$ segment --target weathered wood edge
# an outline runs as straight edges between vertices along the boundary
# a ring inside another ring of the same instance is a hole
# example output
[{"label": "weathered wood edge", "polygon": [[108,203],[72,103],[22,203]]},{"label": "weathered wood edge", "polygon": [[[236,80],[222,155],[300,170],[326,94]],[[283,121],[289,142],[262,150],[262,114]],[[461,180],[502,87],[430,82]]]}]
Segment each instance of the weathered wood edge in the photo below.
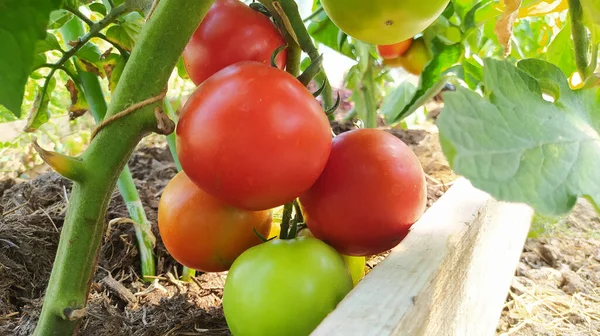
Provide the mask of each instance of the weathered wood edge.
[{"label": "weathered wood edge", "polygon": [[498,202],[485,193],[475,188],[465,179],[460,179],[432,206],[414,226],[407,238],[381,263],[375,267],[320,325],[311,335],[317,336],[354,335],[470,335],[476,336],[493,335],[525,240],[528,232],[533,211],[527,205]]}]

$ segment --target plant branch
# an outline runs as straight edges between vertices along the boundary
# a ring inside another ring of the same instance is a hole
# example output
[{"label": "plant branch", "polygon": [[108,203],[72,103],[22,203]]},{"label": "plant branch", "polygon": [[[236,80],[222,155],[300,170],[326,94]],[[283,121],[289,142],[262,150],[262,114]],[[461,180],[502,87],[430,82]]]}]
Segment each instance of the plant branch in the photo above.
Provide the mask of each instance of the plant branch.
[{"label": "plant branch", "polygon": [[[104,216],[118,178],[132,152],[139,141],[144,135],[156,129],[157,123],[153,106],[148,106],[109,125],[96,136],[87,149],[80,157],[86,169],[83,181],[74,183],[53,268],[45,295],[43,308],[34,335],[72,335],[81,319],[69,320],[67,312],[84,309],[96,265],[104,224]],[[214,1],[210,0],[189,1],[185,0],[161,0],[152,16],[143,27],[139,38],[112,97],[106,117],[117,114],[133,102],[138,102],[162,92],[186,44]],[[173,22],[177,22],[177,29],[173,29]]]},{"label": "plant branch", "polygon": [[50,66],[57,67],[63,66],[66,61],[76,54],[82,47],[94,37],[97,37],[101,30],[102,30],[122,15],[130,10],[124,3],[114,8],[101,20],[95,23],[90,26],[90,31],[82,37],[77,40],[71,49],[67,50],[57,62]]},{"label": "plant branch", "polygon": [[[173,159],[178,172],[182,171],[182,167],[179,160],[177,153],[176,146],[176,136],[174,132],[166,136],[167,141],[169,149]],[[178,119],[176,115],[175,111],[169,100],[165,97],[163,100],[163,108],[166,115],[176,124]],[[183,265],[182,271],[181,280],[187,282],[191,281],[196,275],[196,270]]]},{"label": "plant branch", "polygon": [[322,6],[319,6],[315,11],[305,18],[303,20],[305,23],[311,20],[323,12],[324,10]]},{"label": "plant branch", "polygon": [[586,28],[583,22],[583,9],[579,0],[568,0],[569,8],[569,12],[575,56],[575,60],[578,71],[583,81],[595,70],[590,68],[588,58],[588,50],[590,42]]},{"label": "plant branch", "polygon": [[[319,58],[320,54],[305,26],[297,5],[296,1],[292,0],[259,0],[269,11],[273,16],[278,25],[283,31],[285,39],[290,47],[295,44],[299,46],[309,57],[311,61],[315,61]],[[329,108],[333,102],[332,90],[328,79],[323,70],[324,85],[323,96],[323,100],[325,104],[325,109]]]},{"label": "plant branch", "polygon": [[88,25],[90,27],[91,27],[96,23],[87,17],[76,8],[74,8],[70,6],[63,6],[63,9],[73,14]]}]

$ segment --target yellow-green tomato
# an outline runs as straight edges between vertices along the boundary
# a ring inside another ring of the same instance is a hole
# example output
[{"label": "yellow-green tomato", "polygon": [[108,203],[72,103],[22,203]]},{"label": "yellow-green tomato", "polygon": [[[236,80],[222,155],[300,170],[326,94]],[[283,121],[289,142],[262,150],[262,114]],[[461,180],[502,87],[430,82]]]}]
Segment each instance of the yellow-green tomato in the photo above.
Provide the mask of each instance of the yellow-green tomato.
[{"label": "yellow-green tomato", "polygon": [[356,39],[373,44],[393,44],[408,39],[421,32],[438,18],[450,1],[448,0],[342,0],[320,0],[325,11],[331,19],[343,32]]},{"label": "yellow-green tomato", "polygon": [[[341,254],[351,276],[353,284],[353,286],[356,286],[360,280],[365,276],[366,257],[362,256],[350,256]],[[298,236],[309,237],[314,237],[311,231],[307,228],[298,231]]]},{"label": "yellow-green tomato", "polygon": [[223,294],[223,308],[225,317],[230,330],[234,336],[308,336],[337,305],[352,288],[352,279],[340,254],[327,244],[315,238],[299,237],[287,240],[275,239],[246,250],[233,264],[227,276]]},{"label": "yellow-green tomato", "polygon": [[420,75],[427,64],[432,58],[431,54],[424,41],[422,37],[415,39],[411,45],[404,54],[395,59],[390,60],[386,59],[383,60],[384,65],[391,67],[396,67],[401,66],[408,72],[415,75]]}]

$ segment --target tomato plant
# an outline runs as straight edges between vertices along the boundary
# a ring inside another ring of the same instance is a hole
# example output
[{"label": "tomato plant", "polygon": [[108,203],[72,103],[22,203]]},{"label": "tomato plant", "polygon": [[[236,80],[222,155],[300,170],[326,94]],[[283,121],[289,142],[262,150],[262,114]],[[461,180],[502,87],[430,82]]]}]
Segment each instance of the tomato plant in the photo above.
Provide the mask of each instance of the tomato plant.
[{"label": "tomato plant", "polygon": [[223,308],[227,322],[232,334],[242,336],[248,335],[273,336],[285,335],[296,336],[308,335],[336,306],[352,288],[352,280],[341,256],[331,247],[317,239],[305,237],[290,239],[275,239],[252,248],[243,253],[233,264],[228,274],[223,293]]},{"label": "tomato plant", "polygon": [[316,238],[321,239],[335,248],[341,253],[356,256],[367,256],[383,252],[397,245],[408,233],[410,227],[424,212],[426,201],[426,186],[424,172],[414,153],[399,139],[384,131],[372,129],[360,129],[341,134],[334,139],[330,156],[324,171],[315,184],[307,191],[301,195],[300,199],[307,225]]},{"label": "tomato plant", "polygon": [[253,230],[266,237],[271,228],[271,214],[270,210],[258,211],[247,211],[234,208],[218,200],[197,187],[189,179],[184,172],[179,172],[168,184],[162,194],[158,210],[158,225],[163,242],[172,257],[182,264],[191,268],[205,272],[218,272],[228,270],[235,259],[247,249],[262,242]]},{"label": "tomato plant", "polygon": [[405,53],[412,43],[412,39],[408,39],[394,44],[386,45],[378,45],[377,50],[380,56],[384,59],[393,59],[397,58]]},{"label": "tomato plant", "polygon": [[416,0],[397,1],[392,0],[364,1],[360,0],[321,0],[323,7],[333,22],[345,33],[359,40],[373,44],[394,44],[412,37],[426,28],[440,15],[450,0],[436,0],[428,1],[425,5],[422,1]]},{"label": "tomato plant", "polygon": [[183,168],[192,181],[209,193],[239,208],[250,210],[264,210],[289,202],[311,186],[323,170],[331,147],[331,135],[328,120],[319,104],[305,87],[291,75],[281,70],[255,62],[246,62],[233,65],[218,72],[199,86],[183,108],[177,131],[177,144],[179,157]]},{"label": "tomato plant", "polygon": [[[320,240],[317,255],[306,252],[284,265],[301,265],[322,258],[346,270],[323,241],[348,254],[372,254],[397,244],[424,210],[424,174],[410,151],[391,135],[371,130],[353,131],[332,139],[326,113],[334,120],[336,107],[347,103],[353,108],[341,118],[367,128],[410,126],[407,117],[417,110],[427,114],[432,97],[442,110],[436,121],[442,150],[452,170],[500,201],[529,203],[540,215],[558,216],[568,213],[580,197],[586,197],[600,212],[600,179],[594,166],[600,159],[598,55],[600,24],[596,0],[457,1],[437,0],[424,4],[414,0],[401,1],[313,0],[312,13],[301,17],[297,0],[261,0],[248,6],[234,0],[198,1],[172,0],[150,1],[5,0],[0,11],[0,84],[0,118],[22,122],[26,132],[44,134],[39,127],[59,116],[68,116],[76,124],[89,109],[96,123],[81,153],[74,157],[61,145],[52,152],[35,143],[33,147],[50,167],[74,183],[61,230],[61,237],[35,334],[72,334],[85,315],[88,293],[95,276],[107,210],[116,183],[128,208],[137,240],[141,280],[155,279],[154,241],[143,198],[138,194],[127,161],[140,139],[152,132],[171,137],[171,150],[178,153],[186,175],[194,182],[186,192],[199,191],[215,205],[198,216],[218,215],[227,224],[230,212],[265,214],[274,206],[295,207],[291,202],[300,195],[308,226]],[[330,311],[347,289],[348,276],[333,270],[336,276],[315,280],[327,290],[313,294],[322,300],[325,293],[336,300],[306,302],[305,292],[284,291],[295,301],[323,308],[310,313]],[[335,101],[328,65],[333,63],[321,51],[322,44],[341,54],[351,64],[340,81],[352,92],[348,102]],[[177,115],[169,102],[186,97],[191,83],[184,80],[186,64],[193,81],[201,83],[182,110],[177,149],[173,133]],[[375,45],[388,45],[416,37],[405,54],[389,60]],[[294,250],[293,246],[307,244],[301,239],[260,244],[241,254],[257,249]],[[323,265],[312,263],[310,268],[286,268],[272,277],[306,274]],[[304,331],[314,327],[318,317],[299,314],[294,321]],[[389,66],[393,61],[419,76],[417,85]],[[206,247],[226,249],[218,239],[237,233],[236,229],[214,235]],[[247,321],[229,304],[233,328],[243,328]],[[172,251],[191,251],[190,244],[177,232],[182,243],[169,244]],[[303,220],[287,218],[285,228],[290,236]],[[276,68],[267,64],[275,49],[285,44],[287,48],[275,58]],[[344,291],[328,292],[326,280],[342,284]],[[278,255],[260,256],[261,263],[241,262],[264,267]],[[285,281],[267,283],[280,292]],[[304,86],[315,83],[314,96]],[[248,329],[264,336],[262,330]]]},{"label": "tomato plant", "polygon": [[[272,22],[264,15],[252,9],[238,0],[216,0],[204,19],[189,41],[183,53],[183,57],[185,68],[191,79],[195,84],[199,84],[218,71],[228,66],[241,61],[255,61],[270,64],[271,56],[277,48],[286,45],[285,41]],[[283,50],[277,56],[275,60],[278,67],[284,69],[287,51]]]}]

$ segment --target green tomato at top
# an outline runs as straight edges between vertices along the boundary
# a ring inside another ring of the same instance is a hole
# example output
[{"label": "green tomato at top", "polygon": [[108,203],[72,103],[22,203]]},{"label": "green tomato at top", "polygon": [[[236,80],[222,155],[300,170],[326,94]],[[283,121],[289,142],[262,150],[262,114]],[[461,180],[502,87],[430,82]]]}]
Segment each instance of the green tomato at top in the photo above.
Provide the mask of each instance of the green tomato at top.
[{"label": "green tomato at top", "polygon": [[233,264],[228,274],[223,293],[223,309],[228,326],[234,336],[308,336],[326,316],[330,313],[352,288],[352,281],[341,255],[327,244],[315,238],[300,237],[287,240],[275,239],[246,250]]},{"label": "green tomato at top", "polygon": [[393,44],[411,38],[429,26],[443,11],[448,4],[449,0],[357,0],[321,0],[321,4],[330,18],[343,32],[356,39],[372,44]]}]

